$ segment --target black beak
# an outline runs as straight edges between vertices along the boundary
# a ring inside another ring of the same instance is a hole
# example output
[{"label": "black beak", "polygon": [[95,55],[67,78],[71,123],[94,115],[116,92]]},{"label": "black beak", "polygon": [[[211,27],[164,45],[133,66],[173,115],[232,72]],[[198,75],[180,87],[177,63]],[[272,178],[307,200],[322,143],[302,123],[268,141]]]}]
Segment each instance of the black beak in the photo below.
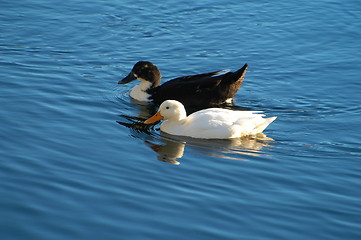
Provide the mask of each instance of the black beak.
[{"label": "black beak", "polygon": [[118,82],[118,84],[124,84],[128,83],[137,79],[137,78],[132,72],[127,75],[129,76],[127,76],[123,79]]}]

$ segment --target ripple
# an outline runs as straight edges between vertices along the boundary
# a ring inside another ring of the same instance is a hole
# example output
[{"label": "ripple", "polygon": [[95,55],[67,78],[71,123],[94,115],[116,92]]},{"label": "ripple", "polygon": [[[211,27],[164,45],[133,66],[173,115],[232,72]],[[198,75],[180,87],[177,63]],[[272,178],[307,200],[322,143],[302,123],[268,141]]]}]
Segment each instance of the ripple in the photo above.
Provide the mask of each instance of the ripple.
[{"label": "ripple", "polygon": [[[182,1],[177,4],[165,1],[124,1],[69,2],[63,1],[1,1],[0,29],[1,70],[0,147],[0,232],[3,239],[77,239],[161,239],[360,239],[360,136],[359,132],[361,107],[359,75],[360,45],[360,5],[355,1],[313,1],[306,4],[284,1],[277,4],[233,1],[212,2],[207,0],[191,3]],[[159,125],[146,126],[141,122],[156,111],[156,107],[134,101],[128,96],[133,84],[118,86],[117,81],[139,60],[152,60],[161,68],[166,80],[180,76],[222,69],[236,69],[245,61],[250,65],[244,84],[237,94],[234,105],[221,106],[229,109],[262,111],[279,117],[266,133],[275,140],[264,137],[223,140],[203,140],[167,135],[158,130]]]}]

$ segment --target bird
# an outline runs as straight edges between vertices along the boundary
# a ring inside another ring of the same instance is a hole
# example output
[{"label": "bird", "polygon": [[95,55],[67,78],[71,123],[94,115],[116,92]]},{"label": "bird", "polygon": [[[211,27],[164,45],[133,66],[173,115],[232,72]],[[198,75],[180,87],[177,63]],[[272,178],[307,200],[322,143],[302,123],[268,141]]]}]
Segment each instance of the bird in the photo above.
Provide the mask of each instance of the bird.
[{"label": "bird", "polygon": [[165,119],[166,121],[162,122],[160,126],[160,130],[172,135],[183,136],[195,138],[210,139],[224,139],[239,138],[258,134],[263,132],[269,124],[273,122],[277,117],[264,118],[262,112],[256,111],[242,111],[219,108],[210,108],[201,110],[193,113],[188,116],[187,115],[183,104],[175,100],[165,100],[160,106],[158,112],[143,122],[146,124],[150,124]]},{"label": "bird", "polygon": [[234,72],[218,71],[180,77],[170,80],[160,85],[161,81],[161,73],[156,65],[148,61],[139,61],[134,66],[129,74],[123,79],[118,82],[118,84],[125,84],[137,79],[140,80],[140,84],[133,87],[130,93],[132,98],[142,102],[151,102],[158,106],[163,102],[170,99],[179,101],[185,106],[187,110],[192,109],[197,109],[197,110],[222,104],[232,102],[233,97],[242,85],[248,66],[246,63],[242,68]]}]

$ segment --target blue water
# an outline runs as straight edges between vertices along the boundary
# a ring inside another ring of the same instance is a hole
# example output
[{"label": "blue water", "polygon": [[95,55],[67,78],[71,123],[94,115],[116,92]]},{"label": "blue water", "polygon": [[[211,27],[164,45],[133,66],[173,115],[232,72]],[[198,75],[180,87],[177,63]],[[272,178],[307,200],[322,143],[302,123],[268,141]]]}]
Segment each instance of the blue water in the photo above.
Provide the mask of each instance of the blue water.
[{"label": "blue water", "polygon": [[[295,1],[176,1],[89,1],[1,0],[0,8],[0,239],[253,239],[257,240],[276,239],[361,239],[361,138],[360,134],[361,118],[360,78],[361,72],[361,3],[355,0]],[[161,134],[157,126],[146,130],[133,123],[135,117],[146,118],[155,110],[133,102],[127,95],[134,84],[116,85],[140,59],[152,61],[161,69],[164,81],[175,77],[224,69],[236,70],[248,62],[249,67],[244,84],[236,95],[234,108],[262,110],[269,116],[279,116],[264,132],[267,136],[261,139],[221,140],[196,140]]]}]

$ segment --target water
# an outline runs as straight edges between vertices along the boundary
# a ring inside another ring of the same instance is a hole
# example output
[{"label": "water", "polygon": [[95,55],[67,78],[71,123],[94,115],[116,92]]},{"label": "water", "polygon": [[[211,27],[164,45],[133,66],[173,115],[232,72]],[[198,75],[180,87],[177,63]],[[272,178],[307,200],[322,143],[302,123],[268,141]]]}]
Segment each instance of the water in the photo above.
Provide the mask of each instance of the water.
[{"label": "water", "polygon": [[[361,6],[357,0],[302,2],[296,1],[221,1],[217,3],[207,0],[193,2],[135,1],[4,1],[0,2],[0,84],[0,147],[0,239],[293,239],[361,239],[360,128]],[[131,101],[128,94],[133,84],[117,86],[117,81],[124,77],[138,60],[150,60],[159,67],[165,80],[180,76],[224,69],[236,70],[247,62],[250,66],[243,85],[236,96],[234,108],[266,111],[266,115],[279,117],[264,133],[268,136],[261,139],[223,140],[200,140],[176,137],[160,133],[157,125],[147,131],[134,127],[135,118],[144,119],[156,110]]]}]

